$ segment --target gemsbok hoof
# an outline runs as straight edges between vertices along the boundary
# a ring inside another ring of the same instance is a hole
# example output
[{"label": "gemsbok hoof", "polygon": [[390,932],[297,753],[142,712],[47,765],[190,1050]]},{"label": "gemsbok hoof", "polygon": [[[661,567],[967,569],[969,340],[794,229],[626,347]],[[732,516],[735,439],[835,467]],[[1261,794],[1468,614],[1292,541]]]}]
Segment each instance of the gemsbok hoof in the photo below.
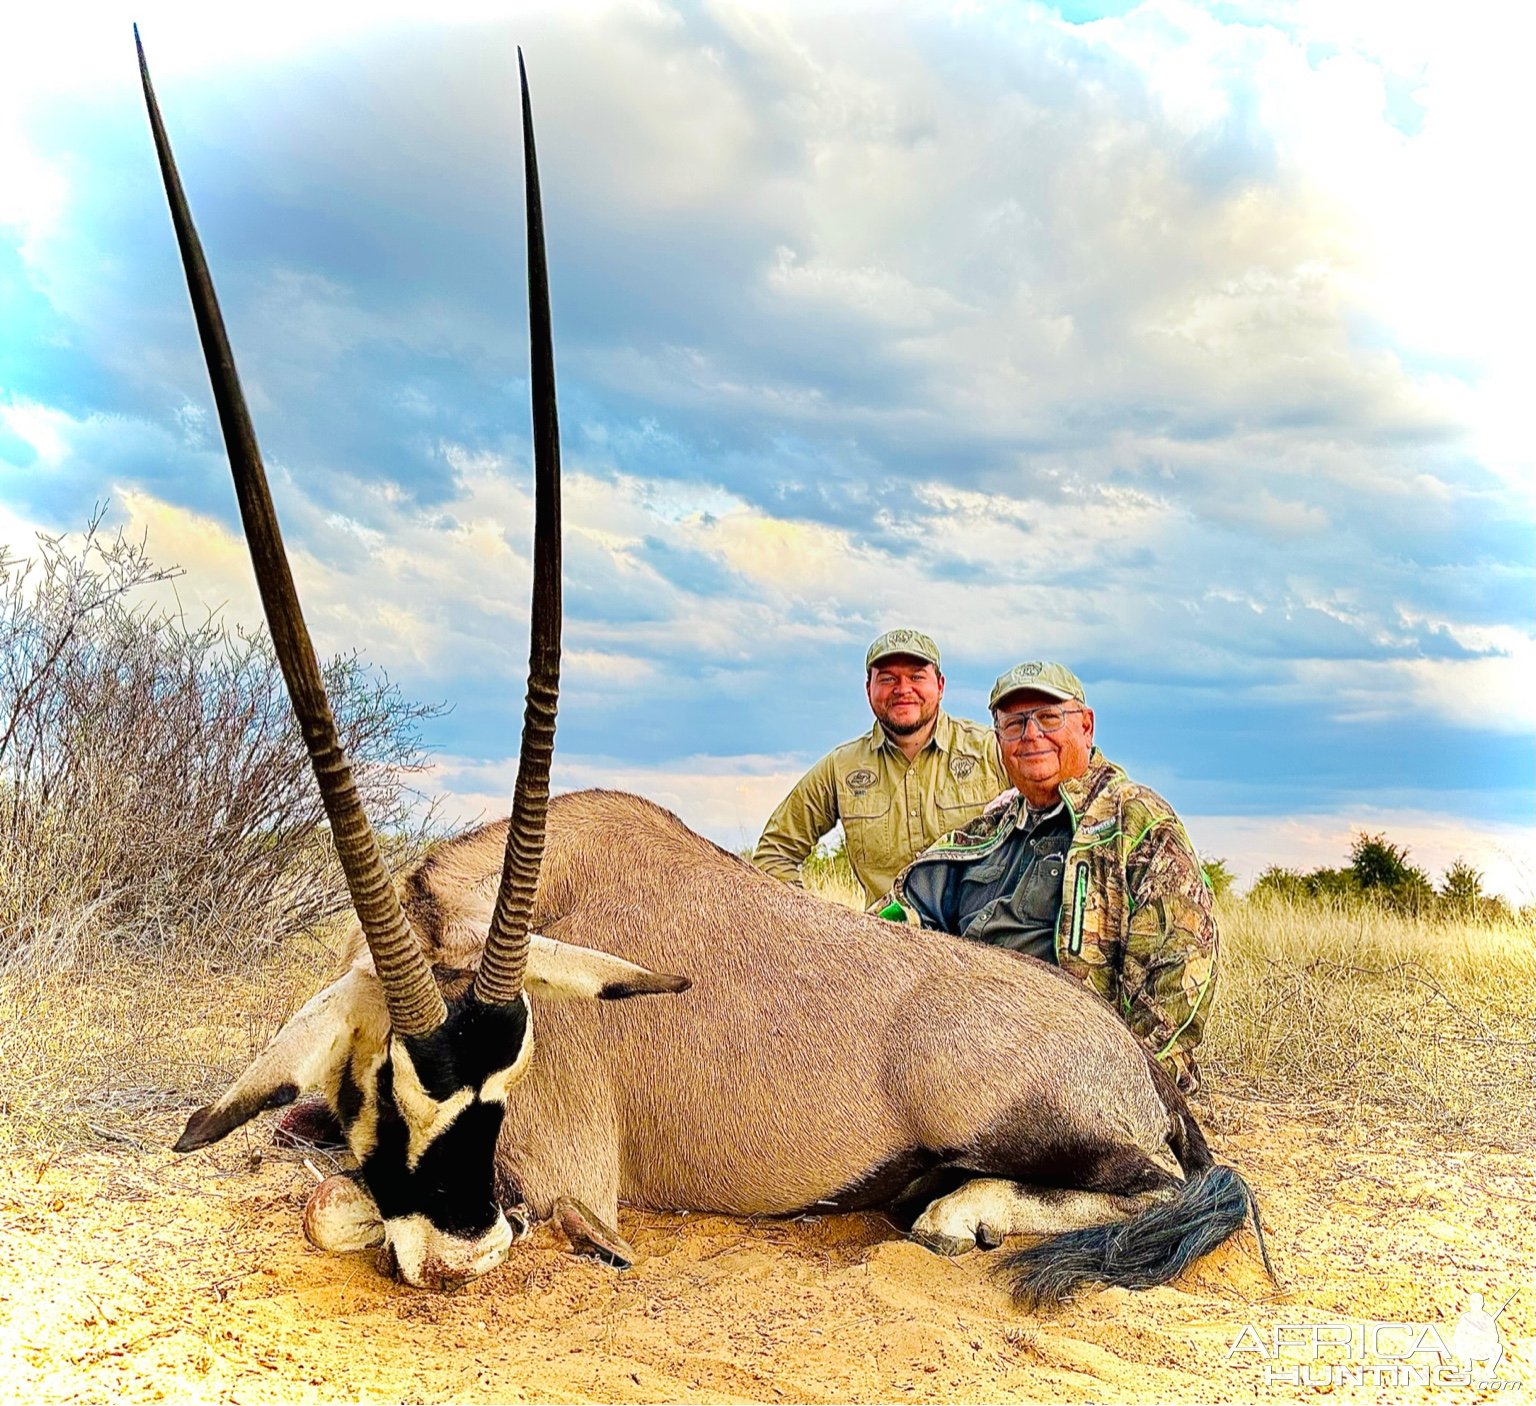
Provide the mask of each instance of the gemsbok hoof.
[{"label": "gemsbok hoof", "polygon": [[574,1253],[591,1255],[613,1268],[623,1270],[631,1267],[636,1257],[635,1252],[616,1230],[608,1226],[578,1200],[562,1197],[556,1202],[555,1217]]},{"label": "gemsbok hoof", "polygon": [[956,1257],[967,1253],[976,1248],[976,1241],[931,1230],[921,1230],[914,1228],[910,1236],[912,1240],[937,1254],[947,1257]]}]

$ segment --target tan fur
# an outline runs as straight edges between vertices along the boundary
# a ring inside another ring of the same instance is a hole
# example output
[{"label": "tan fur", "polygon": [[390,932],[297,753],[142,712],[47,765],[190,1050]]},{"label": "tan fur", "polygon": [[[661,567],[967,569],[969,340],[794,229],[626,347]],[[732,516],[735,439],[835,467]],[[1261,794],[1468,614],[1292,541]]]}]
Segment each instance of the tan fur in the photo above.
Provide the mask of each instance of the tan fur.
[{"label": "tan fur", "polygon": [[[1051,968],[1000,951],[838,909],[771,879],[688,830],[674,816],[637,796],[592,790],[558,797],[551,804],[547,849],[532,923],[538,932],[694,979],[691,992],[615,1003],[533,1000],[537,1051],[509,1098],[500,1161],[537,1216],[547,1217],[562,1194],[583,1201],[610,1222],[617,1204],[755,1214],[788,1212],[826,1200],[904,1149],[971,1146],[1023,1104],[1060,1129],[1120,1138],[1176,1172],[1167,1144],[1169,1117],[1138,1046],[1106,1004]],[[441,846],[403,885],[404,902],[434,964],[466,970],[477,965],[506,841],[503,821]]]}]

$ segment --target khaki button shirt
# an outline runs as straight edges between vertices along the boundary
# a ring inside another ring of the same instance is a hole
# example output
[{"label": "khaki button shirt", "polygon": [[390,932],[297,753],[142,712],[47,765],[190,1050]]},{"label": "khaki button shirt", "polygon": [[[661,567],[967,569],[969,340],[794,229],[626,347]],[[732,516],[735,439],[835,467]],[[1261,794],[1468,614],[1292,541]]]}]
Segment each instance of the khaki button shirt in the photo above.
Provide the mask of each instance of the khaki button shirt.
[{"label": "khaki button shirt", "polygon": [[991,728],[939,712],[932,737],[910,764],[876,721],[869,733],[840,746],[814,765],[772,814],[753,853],[752,862],[763,871],[790,884],[800,885],[799,866],[824,836],[841,820],[851,863],[870,904],[891,890],[898,873],[938,838],[966,823],[1007,787]]}]

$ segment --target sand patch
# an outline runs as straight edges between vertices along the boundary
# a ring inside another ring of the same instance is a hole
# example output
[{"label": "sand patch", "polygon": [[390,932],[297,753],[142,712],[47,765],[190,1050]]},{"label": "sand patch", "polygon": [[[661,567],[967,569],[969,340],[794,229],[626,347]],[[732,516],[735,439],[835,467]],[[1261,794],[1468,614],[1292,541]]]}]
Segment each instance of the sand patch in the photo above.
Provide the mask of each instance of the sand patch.
[{"label": "sand patch", "polygon": [[[1268,1284],[1246,1237],[1203,1261],[1174,1285],[1145,1293],[1099,1292],[1046,1319],[1017,1313],[987,1274],[987,1255],[946,1261],[898,1238],[878,1215],[747,1223],[714,1216],[623,1213],[622,1229],[642,1258],[625,1274],[571,1256],[555,1232],[541,1229],[502,1269],[450,1296],[423,1294],[382,1279],[368,1254],[337,1258],[309,1248],[298,1226],[313,1176],[300,1159],[268,1147],[264,1122],[192,1157],[164,1151],[179,1129],[179,1114],[154,1111],[122,1134],[143,1140],[0,1162],[0,1351],[9,1391],[22,1400],[456,1401],[1284,1401],[1314,1391],[1265,1382],[1254,1354],[1226,1355],[1245,1324],[1268,1340],[1275,1325],[1385,1321],[1440,1325],[1446,1339],[1474,1291],[1495,1305],[1516,1294],[1500,1319],[1508,1354],[1499,1374],[1536,1385],[1536,1199],[1524,1146],[1455,1141],[1386,1119],[1216,1097],[1201,1112],[1220,1156],[1243,1170],[1258,1191],[1283,1289]],[[1360,1383],[1326,1393],[1339,1399],[1396,1401],[1404,1390]],[[1432,1399],[1494,1399],[1473,1387],[1437,1387]]]}]

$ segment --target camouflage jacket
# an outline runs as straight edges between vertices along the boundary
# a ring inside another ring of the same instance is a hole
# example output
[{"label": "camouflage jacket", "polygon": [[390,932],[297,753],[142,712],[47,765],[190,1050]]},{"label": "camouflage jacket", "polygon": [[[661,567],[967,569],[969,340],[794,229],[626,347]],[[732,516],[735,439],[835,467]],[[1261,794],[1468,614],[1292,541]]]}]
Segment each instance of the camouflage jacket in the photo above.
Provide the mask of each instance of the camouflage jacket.
[{"label": "camouflage jacket", "polygon": [[[1111,1003],[1151,1052],[1170,1066],[1184,1089],[1198,1088],[1199,1078],[1194,1056],[1215,991],[1218,938],[1210,892],[1202,867],[1177,815],[1156,791],[1134,782],[1095,748],[1084,776],[1063,784],[1061,792],[1074,826],[1063,875],[1063,891],[1055,938],[1056,963]],[[877,909],[885,918],[920,925],[921,919],[905,896],[905,879],[917,866],[968,864],[992,852],[1012,830],[1024,801],[1012,790],[999,797],[982,815],[938,841],[897,878],[892,893]]]}]

